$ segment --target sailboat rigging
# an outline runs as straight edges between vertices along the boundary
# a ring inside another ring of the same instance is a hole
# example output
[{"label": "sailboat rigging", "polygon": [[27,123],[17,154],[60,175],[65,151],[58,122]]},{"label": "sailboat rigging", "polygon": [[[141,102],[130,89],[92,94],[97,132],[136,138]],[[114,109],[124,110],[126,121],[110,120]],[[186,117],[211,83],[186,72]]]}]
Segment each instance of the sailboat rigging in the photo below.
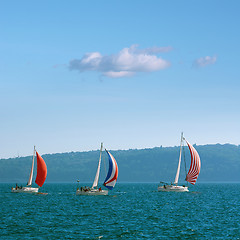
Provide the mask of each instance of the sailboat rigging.
[{"label": "sailboat rigging", "polygon": [[[97,170],[96,173],[93,184],[91,188],[87,187],[82,187],[77,189],[76,194],[79,195],[108,195],[108,190],[103,190],[100,186],[98,189],[98,184],[100,172],[101,163],[102,155],[103,143],[101,143],[100,153]],[[104,182],[103,185],[110,190],[112,190],[114,187],[116,183],[118,176],[118,167],[117,163],[115,159],[109,151],[105,149],[106,152],[108,156],[109,162],[109,166],[108,173]]]},{"label": "sailboat rigging", "polygon": [[[28,182],[26,187],[21,187],[16,184],[16,187],[12,187],[12,192],[18,192],[37,193],[40,187],[42,187],[46,179],[47,175],[47,167],[45,162],[38,152],[37,153],[36,149],[34,145],[34,149],[33,156],[32,165]],[[37,175],[35,181],[35,182],[39,187],[32,187],[32,183],[34,167],[35,155],[36,153],[37,163]]]},{"label": "sailboat rigging", "polygon": [[162,182],[160,182],[164,184],[163,185],[158,187],[158,191],[168,191],[181,192],[185,192],[189,191],[188,188],[188,186],[180,186],[178,185],[180,170],[181,162],[181,158],[184,140],[185,140],[187,144],[190,151],[191,157],[191,163],[190,168],[186,176],[186,181],[194,185],[196,182],[200,172],[201,167],[201,163],[199,155],[195,148],[183,137],[183,132],[181,135],[180,149],[178,165],[176,174],[174,182],[175,183],[170,185]]}]

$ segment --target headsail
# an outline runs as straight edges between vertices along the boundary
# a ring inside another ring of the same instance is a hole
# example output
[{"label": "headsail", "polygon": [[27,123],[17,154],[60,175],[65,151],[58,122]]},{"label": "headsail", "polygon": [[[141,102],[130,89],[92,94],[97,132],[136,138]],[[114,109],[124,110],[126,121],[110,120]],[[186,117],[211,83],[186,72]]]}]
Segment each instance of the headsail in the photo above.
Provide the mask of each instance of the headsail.
[{"label": "headsail", "polygon": [[37,160],[37,174],[36,178],[35,183],[41,187],[44,183],[46,179],[47,173],[47,168],[46,164],[41,156],[39,155],[37,151],[36,150]]},{"label": "headsail", "polygon": [[100,171],[101,161],[101,157],[103,145],[103,143],[101,143],[100,155],[99,160],[98,166],[95,178],[93,183],[92,188],[94,188],[98,186],[99,177]]},{"label": "headsail", "polygon": [[180,149],[179,159],[177,171],[175,178],[174,184],[176,184],[177,186],[178,183],[180,171],[181,161],[182,146],[183,140],[183,133],[181,133],[181,136]]},{"label": "headsail", "polygon": [[110,152],[109,152],[105,149],[108,155],[109,159],[109,168],[107,176],[104,182],[104,186],[105,186],[111,190],[115,186],[118,176],[118,166],[116,161]]},{"label": "headsail", "polygon": [[195,148],[185,139],[186,143],[187,142],[191,155],[191,163],[189,171],[186,177],[186,181],[194,185],[196,183],[199,173],[200,173],[201,163],[199,155]]},{"label": "headsail", "polygon": [[33,158],[32,162],[32,166],[29,179],[27,185],[27,186],[31,186],[32,184],[33,173],[34,167],[34,163],[35,153],[36,149],[35,151],[35,145],[34,147]]}]

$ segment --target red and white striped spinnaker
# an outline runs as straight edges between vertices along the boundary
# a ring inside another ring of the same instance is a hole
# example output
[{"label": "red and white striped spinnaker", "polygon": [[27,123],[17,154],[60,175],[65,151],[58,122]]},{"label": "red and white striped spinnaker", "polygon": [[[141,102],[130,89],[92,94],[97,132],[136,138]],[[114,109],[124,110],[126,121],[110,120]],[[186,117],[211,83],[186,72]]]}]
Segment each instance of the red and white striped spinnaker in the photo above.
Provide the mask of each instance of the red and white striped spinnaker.
[{"label": "red and white striped spinnaker", "polygon": [[187,181],[192,184],[195,185],[196,182],[199,174],[200,173],[201,163],[199,155],[195,148],[185,139],[186,142],[189,148],[191,155],[191,163],[189,171],[186,177],[186,181]]}]

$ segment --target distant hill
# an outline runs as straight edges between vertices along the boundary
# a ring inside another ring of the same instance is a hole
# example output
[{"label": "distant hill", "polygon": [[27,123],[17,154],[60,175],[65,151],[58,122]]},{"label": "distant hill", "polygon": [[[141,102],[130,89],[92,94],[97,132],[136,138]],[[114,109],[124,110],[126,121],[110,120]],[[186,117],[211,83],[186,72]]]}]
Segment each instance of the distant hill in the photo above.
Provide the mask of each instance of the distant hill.
[{"label": "distant hill", "polygon": [[[135,149],[110,151],[117,161],[119,168],[119,182],[145,182],[174,181],[178,162],[179,151],[179,147],[156,147],[149,149]],[[195,146],[200,155],[202,166],[198,182],[216,182],[235,181],[240,182],[240,146],[227,144],[223,145],[217,144],[213,145]],[[46,182],[74,182],[78,179],[82,182],[92,182],[94,179],[99,157],[99,151],[90,151],[88,152],[74,152],[42,155],[48,167],[48,174]],[[23,183],[27,182],[29,175],[31,166],[32,156],[6,159],[0,159],[0,182],[14,182]],[[185,152],[187,167],[189,167],[190,161],[189,150],[185,147]],[[184,179],[184,162],[182,162],[181,168],[180,181]],[[104,164],[102,164],[102,172],[104,175],[105,169]],[[101,177],[100,181],[103,181],[104,176]],[[107,160],[106,154],[104,159]]]}]

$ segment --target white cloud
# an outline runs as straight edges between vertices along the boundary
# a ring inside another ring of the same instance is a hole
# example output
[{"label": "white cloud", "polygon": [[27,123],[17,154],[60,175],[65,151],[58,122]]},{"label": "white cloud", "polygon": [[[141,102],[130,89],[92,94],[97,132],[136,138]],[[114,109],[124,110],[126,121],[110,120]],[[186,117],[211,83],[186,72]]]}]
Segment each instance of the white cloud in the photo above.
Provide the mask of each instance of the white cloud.
[{"label": "white cloud", "polygon": [[202,57],[200,58],[195,60],[193,65],[196,67],[204,67],[208,65],[215,64],[215,63],[217,59],[217,57],[215,56],[211,57],[209,56],[205,56],[207,57]]},{"label": "white cloud", "polygon": [[69,68],[71,70],[77,70],[81,72],[86,71],[97,71],[102,73],[103,75],[114,78],[119,77],[124,77],[131,76],[138,72],[149,72],[158,71],[166,68],[170,66],[170,62],[167,61],[157,56],[156,54],[162,52],[167,52],[173,49],[170,47],[165,47],[161,48],[157,47],[142,49],[137,49],[137,45],[133,45],[129,48],[125,48],[121,50],[118,54],[112,55],[103,56],[98,52],[94,52],[85,54],[81,59],[77,59],[70,61]]},{"label": "white cloud", "polygon": [[134,74],[134,72],[125,71],[121,71],[117,72],[110,71],[108,72],[104,72],[103,74],[108,77],[113,78],[128,77],[133,76]]}]

